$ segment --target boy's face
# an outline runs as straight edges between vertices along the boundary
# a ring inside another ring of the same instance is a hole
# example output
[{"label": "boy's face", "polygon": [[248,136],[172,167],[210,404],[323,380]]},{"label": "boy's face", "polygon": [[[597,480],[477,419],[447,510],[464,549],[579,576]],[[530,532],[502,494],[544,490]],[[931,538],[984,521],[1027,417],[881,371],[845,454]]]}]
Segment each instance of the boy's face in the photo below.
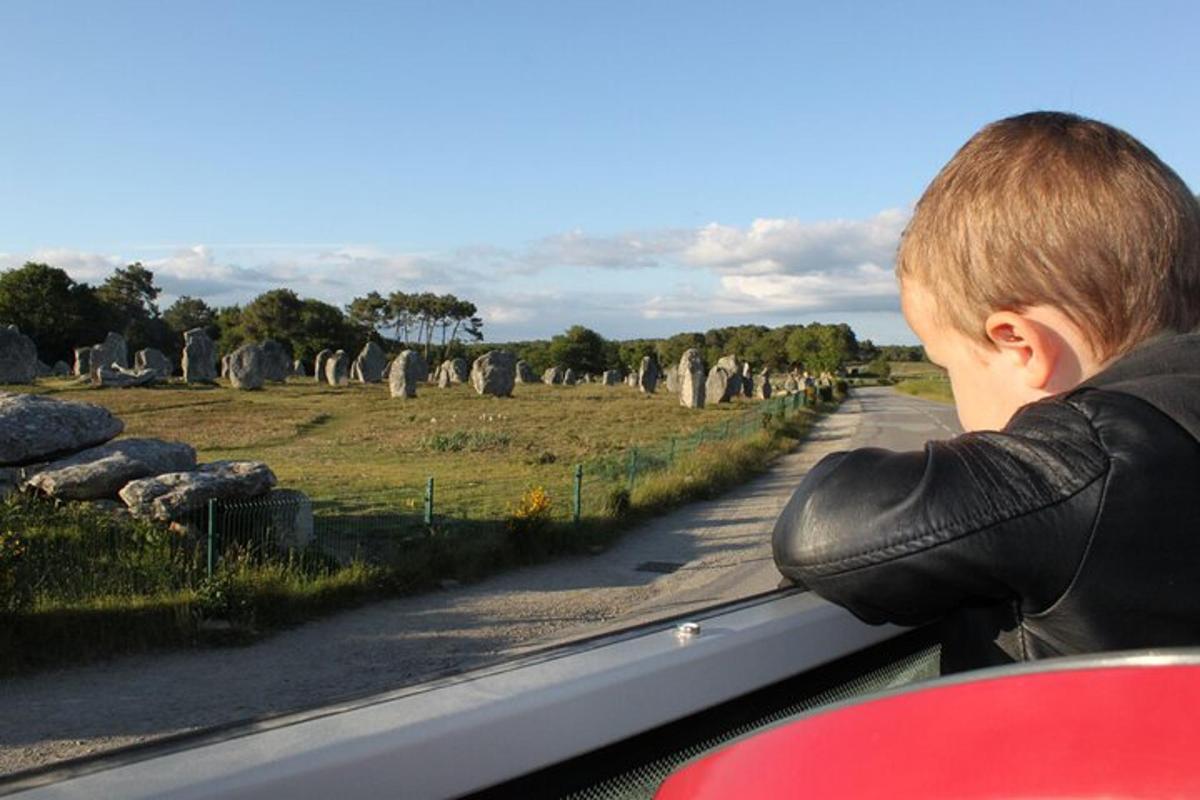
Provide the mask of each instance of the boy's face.
[{"label": "boy's face", "polygon": [[939,319],[933,297],[921,284],[910,279],[901,281],[901,307],[907,323],[921,341],[930,360],[946,369],[950,380],[960,421],[965,431],[1001,430],[1016,411],[1030,399],[1021,376],[1013,373],[1010,362],[1000,356],[999,352],[985,347]]}]

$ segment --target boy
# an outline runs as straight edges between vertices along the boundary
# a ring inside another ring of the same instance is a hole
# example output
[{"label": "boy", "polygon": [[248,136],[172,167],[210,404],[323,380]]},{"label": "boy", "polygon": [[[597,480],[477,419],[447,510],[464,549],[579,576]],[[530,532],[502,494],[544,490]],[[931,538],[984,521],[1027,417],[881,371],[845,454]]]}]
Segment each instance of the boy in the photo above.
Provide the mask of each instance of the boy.
[{"label": "boy", "polygon": [[1200,206],[1181,179],[1143,145],[1119,129],[1068,114],[1039,112],[1001,120],[982,129],[947,164],[920,198],[896,258],[903,313],[932,360],[947,369],[966,434],[906,454],[871,448],[829,455],[808,474],[775,524],[773,555],[782,573],[872,623],[942,624],[942,672],[1022,660],[1106,650],[1200,644],[1200,334],[1190,333],[1200,322]]}]

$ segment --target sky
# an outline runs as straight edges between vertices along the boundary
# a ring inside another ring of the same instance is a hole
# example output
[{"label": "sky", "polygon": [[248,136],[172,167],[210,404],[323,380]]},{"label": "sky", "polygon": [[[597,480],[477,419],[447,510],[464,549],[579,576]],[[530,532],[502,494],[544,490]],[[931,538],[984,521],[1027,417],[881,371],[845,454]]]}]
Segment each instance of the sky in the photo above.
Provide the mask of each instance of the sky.
[{"label": "sky", "polygon": [[66,269],[77,280],[98,283],[117,266],[139,260],[154,270],[166,304],[185,294],[228,306],[280,286],[339,305],[370,290],[452,292],[479,305],[488,341],[545,338],[579,322],[611,338],[650,337],[727,325],[844,321],[875,342],[915,343],[899,312],[892,260],[899,235],[926,183],[967,138],[990,120],[1039,108],[1076,112],[1124,127],[1156,151],[1194,190],[1200,187],[1200,4],[1189,2],[723,2],[648,0],[512,2],[157,2],[0,0],[0,270],[37,259]]}]

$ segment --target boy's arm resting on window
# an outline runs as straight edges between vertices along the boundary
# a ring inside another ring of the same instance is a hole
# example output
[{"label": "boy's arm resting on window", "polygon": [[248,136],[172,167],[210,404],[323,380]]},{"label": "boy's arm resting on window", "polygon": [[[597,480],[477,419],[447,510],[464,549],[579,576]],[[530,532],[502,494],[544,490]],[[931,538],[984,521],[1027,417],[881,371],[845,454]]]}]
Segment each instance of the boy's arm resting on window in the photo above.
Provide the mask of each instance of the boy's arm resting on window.
[{"label": "boy's arm resting on window", "polygon": [[1024,408],[1003,432],[974,433],[927,444],[923,451],[898,452],[869,448],[829,455],[809,472],[778,519],[773,536],[774,558],[781,572],[871,623],[924,624],[963,604],[1017,601],[1028,614],[1049,607],[1066,588],[1082,556],[1100,503],[1108,461],[1086,416],[1064,401],[1044,401]]}]

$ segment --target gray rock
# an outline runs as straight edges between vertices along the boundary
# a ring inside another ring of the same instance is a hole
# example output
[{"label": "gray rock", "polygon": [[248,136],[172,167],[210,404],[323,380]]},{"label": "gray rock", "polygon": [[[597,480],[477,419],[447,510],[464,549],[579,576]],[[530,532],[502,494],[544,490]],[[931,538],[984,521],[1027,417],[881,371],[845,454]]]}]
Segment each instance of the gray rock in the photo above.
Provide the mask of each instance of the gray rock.
[{"label": "gray rock", "polygon": [[503,350],[493,350],[476,359],[472,367],[471,382],[477,393],[503,397],[511,396],[515,382],[515,367],[516,359],[513,353]]},{"label": "gray rock", "polygon": [[226,354],[220,358],[220,377],[228,379],[229,371],[230,355]]},{"label": "gray rock", "polygon": [[678,370],[680,399],[681,405],[690,408],[703,408],[706,400],[706,384],[703,358],[698,350],[691,348],[682,354]]},{"label": "gray rock", "polygon": [[664,371],[664,379],[668,393],[674,394],[678,393],[680,388],[679,375],[679,369],[678,365],[670,365]]},{"label": "gray rock", "polygon": [[525,360],[519,360],[516,365],[516,369],[515,378],[517,383],[533,383],[537,382],[536,376],[531,366]]},{"label": "gray rock", "polygon": [[278,342],[271,339],[266,339],[259,345],[262,356],[262,371],[264,380],[279,383],[285,382],[291,371],[292,359],[284,346]]},{"label": "gray rock", "polygon": [[41,378],[42,377],[48,377],[52,375],[53,371],[51,367],[43,362],[39,359],[37,359],[36,364],[35,377]]},{"label": "gray rock", "polygon": [[773,393],[773,388],[771,384],[769,370],[764,368],[754,381],[754,392],[756,397],[760,399],[770,399]]},{"label": "gray rock", "polygon": [[400,353],[391,365],[389,384],[390,395],[394,398],[415,398],[417,394],[417,387],[420,382],[420,364],[423,360],[417,352],[410,350],[405,350]]},{"label": "gray rock", "polygon": [[119,492],[120,497],[134,514],[165,521],[176,520],[190,512],[204,508],[210,499],[224,501],[253,498],[264,494],[276,485],[276,477],[265,463],[252,461],[219,461],[201,465],[195,470],[174,472],[129,482]]},{"label": "gray rock", "polygon": [[607,370],[602,374],[601,382],[606,386],[613,386],[621,383],[621,373],[617,370]]},{"label": "gray rock", "polygon": [[72,453],[106,442],[121,433],[124,427],[123,423],[108,410],[93,404],[62,401],[36,395],[0,393],[0,466],[17,466],[43,461],[48,458]]},{"label": "gray rock", "polygon": [[626,385],[635,388],[638,386],[638,381],[636,372],[631,372],[626,376],[625,381]]},{"label": "gray rock", "polygon": [[659,371],[657,361],[649,356],[644,356],[641,360],[638,373],[638,386],[641,392],[647,394],[652,394],[655,392],[659,378]]},{"label": "gray rock", "polygon": [[338,350],[327,358],[325,366],[325,372],[326,382],[332,386],[343,387],[349,385],[349,369],[350,361],[346,353],[342,350]]},{"label": "gray rock", "polygon": [[75,359],[72,374],[79,377],[88,376],[90,373],[90,358],[92,349],[91,346],[74,348]]},{"label": "gray rock", "polygon": [[95,500],[115,497],[120,489],[128,482],[165,473],[191,470],[196,467],[195,450],[187,444],[150,439],[121,439],[87,449],[72,456],[52,462],[38,471],[25,484],[28,488],[50,497],[69,500]]},{"label": "gray rock", "polygon": [[255,344],[247,344],[240,347],[230,355],[229,368],[229,379],[233,387],[242,390],[254,390],[262,388],[266,379],[266,369],[267,359],[261,347]]},{"label": "gray rock", "polygon": [[548,385],[563,384],[564,372],[557,366],[552,366],[543,373],[542,382]]},{"label": "gray rock", "polygon": [[154,369],[135,369],[125,368],[114,364],[110,366],[101,366],[92,370],[91,382],[94,386],[108,388],[125,388],[149,385],[160,380],[159,374]]},{"label": "gray rock", "polygon": [[217,354],[215,346],[203,328],[196,328],[184,332],[184,346],[182,360],[182,370],[185,383],[211,383],[217,379]]},{"label": "gray rock", "polygon": [[152,348],[147,348],[136,352],[134,360],[134,368],[138,370],[150,369],[157,373],[160,380],[166,380],[171,377],[174,371],[174,366],[169,358],[159,350]]},{"label": "gray rock", "polygon": [[562,381],[563,385],[575,385],[578,381],[577,375],[573,368],[568,368],[564,371]]},{"label": "gray rock", "polygon": [[302,361],[298,359],[295,359],[292,365],[292,371],[291,373],[293,377],[307,377],[307,371]]},{"label": "gray rock", "polygon": [[282,550],[304,550],[314,539],[314,518],[311,500],[301,491],[285,489],[273,489],[262,501],[270,517],[268,528],[272,533],[276,546]]},{"label": "gray rock", "polygon": [[466,360],[460,357],[449,360],[451,374],[450,379],[452,383],[467,383],[470,379],[470,366]]},{"label": "gray rock", "polygon": [[360,383],[364,382],[362,376],[360,366],[356,359],[350,362],[349,375],[349,381],[352,382]]},{"label": "gray rock", "polygon": [[60,360],[55,362],[51,369],[53,375],[58,377],[69,376],[71,373],[71,367],[64,361]]},{"label": "gray rock", "polygon": [[747,397],[754,397],[755,387],[755,383],[753,373],[749,362],[744,362],[742,366],[741,379],[740,385],[743,395]]},{"label": "gray rock", "polygon": [[709,372],[705,387],[706,398],[709,402],[724,403],[729,402],[739,394],[740,382],[739,377],[731,374],[725,369],[719,365],[713,367]]},{"label": "gray rock", "polygon": [[[727,374],[727,384],[732,385],[728,390],[730,397],[740,394],[742,390],[741,379],[743,364],[737,356],[731,354],[720,357],[715,366],[723,369]],[[728,400],[718,400],[709,393],[709,402],[727,402]]]},{"label": "gray rock", "polygon": [[22,334],[15,325],[0,326],[0,384],[30,384],[38,375],[39,360],[33,340]]},{"label": "gray rock", "polygon": [[314,378],[318,384],[327,382],[326,371],[327,362],[333,355],[333,351],[327,349],[323,349],[317,354],[314,364]]}]

